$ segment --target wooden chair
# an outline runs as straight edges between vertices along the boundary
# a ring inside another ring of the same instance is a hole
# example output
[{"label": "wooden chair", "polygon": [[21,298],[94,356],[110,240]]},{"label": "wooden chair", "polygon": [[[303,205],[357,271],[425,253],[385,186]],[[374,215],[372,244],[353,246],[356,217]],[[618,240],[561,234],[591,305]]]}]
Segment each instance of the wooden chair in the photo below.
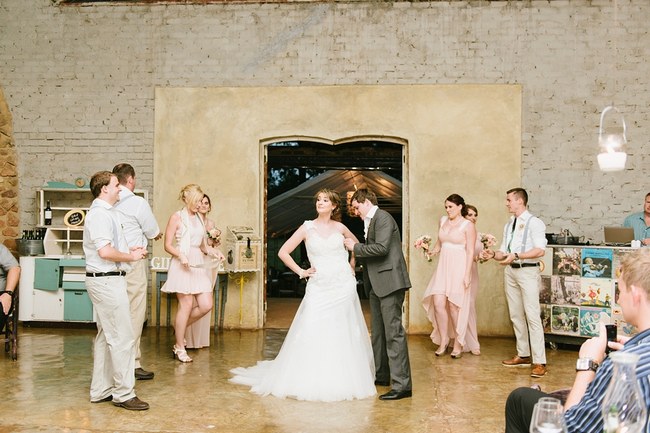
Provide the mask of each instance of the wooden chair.
[{"label": "wooden chair", "polygon": [[19,294],[18,286],[16,287],[13,294],[13,300],[11,309],[10,309],[5,328],[3,339],[5,346],[5,352],[10,353],[13,361],[17,361],[18,335],[18,328]]}]

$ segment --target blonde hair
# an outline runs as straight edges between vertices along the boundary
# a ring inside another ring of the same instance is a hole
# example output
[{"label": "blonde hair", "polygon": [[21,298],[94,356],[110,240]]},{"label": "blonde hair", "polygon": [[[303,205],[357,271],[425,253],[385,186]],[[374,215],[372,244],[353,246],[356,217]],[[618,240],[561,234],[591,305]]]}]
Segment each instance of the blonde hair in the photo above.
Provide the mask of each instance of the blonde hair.
[{"label": "blonde hair", "polygon": [[204,194],[199,185],[195,184],[188,184],[182,188],[179,195],[179,199],[187,205],[196,204],[200,203],[204,195]]},{"label": "blonde hair", "polygon": [[628,288],[633,285],[644,290],[650,299],[650,248],[641,248],[624,256],[621,265],[621,277],[625,284]]}]

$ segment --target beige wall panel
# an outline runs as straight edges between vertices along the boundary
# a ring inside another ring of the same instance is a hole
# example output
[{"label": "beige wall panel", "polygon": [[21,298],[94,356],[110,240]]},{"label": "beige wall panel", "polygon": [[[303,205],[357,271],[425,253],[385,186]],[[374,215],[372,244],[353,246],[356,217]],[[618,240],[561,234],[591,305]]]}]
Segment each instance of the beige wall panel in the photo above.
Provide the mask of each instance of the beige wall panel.
[{"label": "beige wall panel", "polygon": [[[367,135],[396,137],[406,141],[404,175],[404,243],[413,282],[407,316],[410,333],[428,333],[431,329],[419,301],[435,268],[435,262],[428,263],[411,245],[420,234],[436,234],[438,221],[444,212],[444,199],[451,193],[459,193],[480,209],[479,231],[489,232],[500,238],[503,224],[508,216],[504,208],[505,189],[519,185],[521,177],[521,87],[516,85],[433,85],[403,86],[384,86],[192,88],[157,88],[155,109],[154,192],[155,213],[161,222],[182,206],[177,197],[182,186],[188,183],[199,183],[213,200],[212,217],[221,228],[230,225],[249,225],[264,235],[263,144],[274,138],[303,136],[333,140]],[[484,335],[507,335],[511,333],[502,285],[502,270],[494,262],[481,265],[481,292],[478,300],[479,332]],[[226,314],[226,327],[256,328],[263,325],[263,277],[251,274],[243,287],[242,317],[240,322],[239,283],[231,281]],[[155,248],[154,255],[165,255],[160,242]]]}]

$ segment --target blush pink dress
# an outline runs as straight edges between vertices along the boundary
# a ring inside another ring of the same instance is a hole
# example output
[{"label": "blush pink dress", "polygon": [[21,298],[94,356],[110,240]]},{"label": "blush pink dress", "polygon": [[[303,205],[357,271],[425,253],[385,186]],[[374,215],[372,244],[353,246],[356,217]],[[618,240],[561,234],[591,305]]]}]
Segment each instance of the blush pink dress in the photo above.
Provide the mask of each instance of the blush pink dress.
[{"label": "blush pink dress", "polygon": [[[465,339],[465,343],[463,347],[463,351],[470,351],[476,354],[480,353],[480,345],[478,340],[476,306],[476,300],[479,288],[478,262],[474,261],[471,269],[470,298],[470,302],[467,333]],[[483,249],[483,245],[477,237],[477,240],[474,253],[476,258]]]},{"label": "blush pink dress", "polygon": [[182,223],[176,233],[177,242],[184,235],[189,236],[189,252],[187,256],[190,266],[189,268],[184,267],[176,256],[172,258],[168,269],[168,276],[167,280],[161,289],[162,292],[169,293],[195,294],[212,291],[213,287],[211,276],[211,271],[204,268],[196,267],[191,266],[203,264],[207,260],[200,247],[205,238],[206,234],[203,224],[197,214],[188,218],[188,227],[184,227]]},{"label": "blush pink dress", "polygon": [[444,225],[448,217],[444,216],[441,220],[438,238],[441,243],[441,249],[436,270],[426,289],[422,303],[429,319],[434,327],[431,338],[434,343],[439,345],[442,340],[436,324],[435,312],[433,300],[434,295],[445,295],[449,303],[456,305],[459,309],[458,321],[455,330],[450,317],[448,327],[450,340],[456,338],[465,351],[470,350],[466,347],[471,305],[471,288],[466,290],[463,283],[466,263],[466,237],[465,232],[471,222],[467,219],[454,226]]}]

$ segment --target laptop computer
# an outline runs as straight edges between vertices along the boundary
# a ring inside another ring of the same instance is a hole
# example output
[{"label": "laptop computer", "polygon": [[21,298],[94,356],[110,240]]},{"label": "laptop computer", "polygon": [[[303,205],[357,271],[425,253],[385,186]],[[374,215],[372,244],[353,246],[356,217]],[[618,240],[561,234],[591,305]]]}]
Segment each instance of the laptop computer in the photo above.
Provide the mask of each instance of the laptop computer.
[{"label": "laptop computer", "polygon": [[604,239],[606,245],[611,245],[615,246],[620,245],[629,245],[632,240],[634,240],[634,232],[633,228],[625,227],[609,227],[605,226],[604,229]]}]

